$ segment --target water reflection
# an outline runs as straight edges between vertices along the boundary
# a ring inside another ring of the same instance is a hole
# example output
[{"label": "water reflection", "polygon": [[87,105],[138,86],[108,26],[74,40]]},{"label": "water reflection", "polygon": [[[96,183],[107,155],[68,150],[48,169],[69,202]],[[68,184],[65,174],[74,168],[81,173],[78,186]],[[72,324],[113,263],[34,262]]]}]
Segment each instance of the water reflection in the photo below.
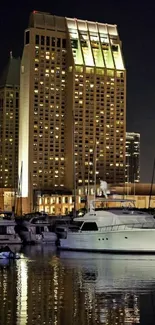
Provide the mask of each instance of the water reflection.
[{"label": "water reflection", "polygon": [[19,262],[17,265],[17,298],[16,296],[17,302],[17,324],[21,325],[27,323],[27,308],[28,290],[28,275],[27,260],[23,257]]},{"label": "water reflection", "polygon": [[22,259],[20,260],[0,264],[0,324],[11,325],[28,325],[32,324],[43,325],[41,324],[69,325],[73,324],[78,325],[104,324],[109,325],[118,324],[155,324],[155,318],[154,310],[155,302],[155,257],[121,256],[61,252],[59,255],[49,246],[33,246],[26,248],[23,252]]}]

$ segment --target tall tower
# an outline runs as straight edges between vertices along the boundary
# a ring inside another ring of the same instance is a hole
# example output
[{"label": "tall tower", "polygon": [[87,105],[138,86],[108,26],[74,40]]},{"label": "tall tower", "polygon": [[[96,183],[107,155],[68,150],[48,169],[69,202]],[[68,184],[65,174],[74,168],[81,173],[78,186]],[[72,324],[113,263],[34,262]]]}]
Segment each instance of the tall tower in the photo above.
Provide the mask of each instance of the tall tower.
[{"label": "tall tower", "polygon": [[[68,167],[66,175],[66,184],[71,187],[74,169],[75,171],[77,185],[85,185],[89,183],[93,183],[95,178],[98,183],[100,178],[110,183],[115,183],[124,181],[125,165],[125,145],[126,117],[126,73],[123,61],[121,47],[121,42],[119,38],[116,25],[111,25],[66,18],[68,37],[68,52],[67,93],[67,99],[66,112],[68,124],[66,126],[66,162]],[[73,168],[74,164],[72,161],[74,157],[75,163],[75,168]],[[74,125],[74,133],[72,130],[71,125]]]},{"label": "tall tower", "polygon": [[47,13],[33,12],[30,17],[29,27],[25,32],[24,47],[21,66],[20,118],[19,165],[23,162],[22,183],[22,195],[26,197],[30,194],[31,189],[61,188],[66,187],[72,189],[74,178],[77,185],[86,185],[93,182],[95,171],[97,180],[101,178],[111,183],[124,182],[125,156],[126,108],[126,73],[122,57],[121,44],[118,34],[116,25],[111,25],[53,16]]},{"label": "tall tower", "polygon": [[13,58],[11,53],[8,64],[4,70],[2,75],[0,79],[0,187],[17,188],[18,178],[18,144],[19,110],[19,96],[20,74],[20,59]]},{"label": "tall tower", "polygon": [[25,32],[24,47],[21,65],[21,85],[20,98],[21,102],[20,109],[20,115],[19,132],[20,136],[19,147],[19,174],[21,164],[23,165],[22,176],[22,197],[29,197],[32,189],[45,189],[54,187],[64,187],[65,164],[64,129],[66,90],[66,42],[66,33],[65,18],[55,17],[49,14],[43,13],[33,12],[30,17],[29,27]]},{"label": "tall tower", "polygon": [[139,133],[127,132],[126,135],[126,170],[125,181],[128,182],[134,183],[136,182],[140,182],[140,135]]}]

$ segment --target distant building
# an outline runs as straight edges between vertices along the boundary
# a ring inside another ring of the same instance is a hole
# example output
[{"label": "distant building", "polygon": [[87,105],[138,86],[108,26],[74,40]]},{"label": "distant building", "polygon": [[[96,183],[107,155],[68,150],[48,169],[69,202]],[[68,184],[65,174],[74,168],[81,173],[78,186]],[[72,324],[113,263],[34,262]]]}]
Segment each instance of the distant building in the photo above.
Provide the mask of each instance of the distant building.
[{"label": "distant building", "polygon": [[126,135],[126,160],[125,179],[126,183],[131,182],[131,183],[140,182],[140,134],[138,133],[131,133],[127,132]]},{"label": "distant building", "polygon": [[8,64],[4,70],[2,75],[0,79],[0,187],[9,188],[17,188],[18,178],[18,143],[19,109],[19,98],[20,76],[20,59],[14,59],[11,54]]}]

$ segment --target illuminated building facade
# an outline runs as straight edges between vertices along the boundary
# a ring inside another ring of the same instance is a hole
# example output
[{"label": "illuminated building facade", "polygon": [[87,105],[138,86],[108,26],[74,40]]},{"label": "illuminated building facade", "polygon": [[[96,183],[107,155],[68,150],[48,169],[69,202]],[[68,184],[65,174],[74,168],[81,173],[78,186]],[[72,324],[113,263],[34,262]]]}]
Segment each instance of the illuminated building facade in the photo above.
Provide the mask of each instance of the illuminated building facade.
[{"label": "illuminated building facade", "polygon": [[19,109],[19,96],[20,74],[20,59],[14,59],[11,54],[9,62],[7,66],[4,71],[0,80],[0,187],[15,188],[17,187],[18,179],[18,137],[19,115],[18,117]]},{"label": "illuminated building facade", "polygon": [[126,171],[125,180],[127,183],[129,182],[133,183],[138,182],[140,182],[140,134],[138,133],[128,133],[127,131],[126,136]]},{"label": "illuminated building facade", "polygon": [[71,57],[68,69],[68,86],[71,91],[68,95],[67,110],[67,119],[72,126],[74,118],[74,136],[71,128],[67,128],[66,145],[66,153],[71,153],[66,158],[70,173],[66,174],[67,178],[66,182],[68,187],[71,187],[74,162],[71,161],[74,157],[72,153],[72,146],[74,149],[75,157],[75,167],[76,181],[79,185],[94,184],[94,171],[96,174],[96,182],[98,183],[99,179],[103,179],[110,183],[122,182],[124,179],[125,154],[124,145],[125,140],[126,96],[126,75],[121,50],[121,44],[117,30],[117,26],[71,19],[67,19],[69,42],[71,49]]},{"label": "illuminated building facade", "polygon": [[[58,194],[58,192],[54,194],[50,193],[42,193],[38,191],[35,196],[34,203],[34,210],[40,212],[44,211],[50,215],[65,215],[73,211],[74,205],[74,196],[70,193],[63,193]],[[137,183],[131,183],[125,184],[125,183],[120,186],[113,186],[115,185],[110,186],[110,194],[121,199],[125,198],[134,201],[135,208],[148,208],[149,204],[151,184]],[[14,197],[15,193],[9,189],[5,188],[0,188],[0,211],[12,211],[12,207],[14,206]],[[85,196],[82,192],[83,188],[79,188],[77,191],[76,200],[76,207],[77,211],[81,209],[86,208],[88,203]],[[151,204],[151,208],[155,208],[155,185],[153,185],[152,189]],[[94,185],[90,189],[90,193],[89,198],[95,199],[94,198],[93,190],[94,192]],[[97,196],[101,195],[100,189],[97,186]],[[17,206],[17,214],[20,215],[20,207]],[[29,211],[23,207],[23,213],[28,213]],[[121,203],[116,203],[116,206],[119,207]],[[100,202],[98,202],[97,206],[100,207]]]},{"label": "illuminated building facade", "polygon": [[33,12],[30,17],[29,27],[25,32],[25,41],[21,66],[20,118],[19,165],[19,174],[21,165],[23,161],[22,182],[22,197],[28,197],[32,189],[38,189],[64,187],[71,189],[75,186],[93,184],[96,175],[96,181],[100,178],[112,183],[124,182],[125,158],[126,104],[126,73],[122,57],[121,44],[117,30],[117,26],[55,16],[45,13]]}]

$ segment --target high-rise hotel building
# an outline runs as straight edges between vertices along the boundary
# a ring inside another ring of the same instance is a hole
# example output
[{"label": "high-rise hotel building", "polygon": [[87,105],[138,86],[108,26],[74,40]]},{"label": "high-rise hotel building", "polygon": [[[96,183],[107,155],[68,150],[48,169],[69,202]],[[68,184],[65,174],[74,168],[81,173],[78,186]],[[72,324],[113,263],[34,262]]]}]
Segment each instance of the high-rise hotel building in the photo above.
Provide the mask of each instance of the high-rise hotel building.
[{"label": "high-rise hotel building", "polygon": [[112,183],[123,182],[125,173],[125,143],[126,121],[126,73],[123,60],[121,44],[116,25],[105,24],[55,16],[47,13],[33,12],[30,17],[29,26],[25,32],[24,47],[21,66],[20,101],[19,157],[19,172],[22,164],[22,196],[26,196],[30,193],[30,189],[68,188],[72,189],[74,185],[87,185],[93,183],[96,175],[96,181],[102,179]]},{"label": "high-rise hotel building", "polygon": [[20,59],[12,57],[11,53],[9,61],[7,65],[4,70],[0,79],[0,188],[17,188],[18,182],[18,144],[19,122],[19,96],[20,74]]}]

